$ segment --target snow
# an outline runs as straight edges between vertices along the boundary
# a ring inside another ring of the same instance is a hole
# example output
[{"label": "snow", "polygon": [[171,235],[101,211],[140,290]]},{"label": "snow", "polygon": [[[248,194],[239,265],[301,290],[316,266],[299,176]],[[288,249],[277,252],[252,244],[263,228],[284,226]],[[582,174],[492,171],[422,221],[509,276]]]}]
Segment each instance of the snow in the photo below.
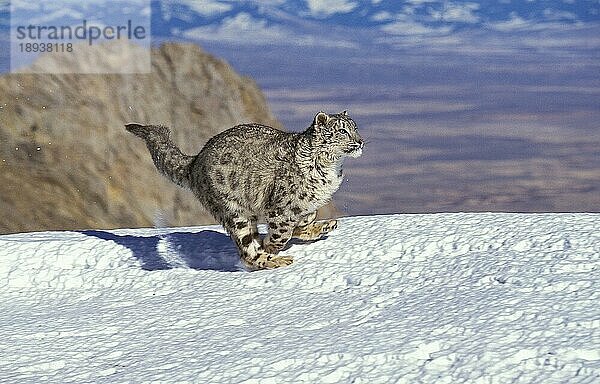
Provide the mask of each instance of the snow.
[{"label": "snow", "polygon": [[341,218],[339,228],[321,242],[294,244],[284,253],[295,257],[294,265],[278,270],[247,272],[240,268],[233,244],[218,226],[188,228],[29,233],[0,236],[0,376],[2,383],[167,382],[306,383],[600,383],[600,214],[437,214],[433,215],[399,215]]}]

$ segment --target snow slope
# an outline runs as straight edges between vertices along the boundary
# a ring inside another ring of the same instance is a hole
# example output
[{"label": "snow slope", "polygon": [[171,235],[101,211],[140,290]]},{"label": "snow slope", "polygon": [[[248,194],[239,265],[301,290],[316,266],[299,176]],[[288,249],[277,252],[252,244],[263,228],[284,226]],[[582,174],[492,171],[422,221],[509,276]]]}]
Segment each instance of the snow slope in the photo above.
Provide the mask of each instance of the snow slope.
[{"label": "snow slope", "polygon": [[39,233],[0,236],[0,382],[13,383],[141,382],[154,380],[172,382],[323,383],[506,383],[600,383],[600,214],[438,214],[434,215],[400,215],[344,218],[330,238],[309,244],[294,244],[284,253],[295,256],[295,264],[281,270],[250,272],[240,270],[233,245],[219,227]]}]

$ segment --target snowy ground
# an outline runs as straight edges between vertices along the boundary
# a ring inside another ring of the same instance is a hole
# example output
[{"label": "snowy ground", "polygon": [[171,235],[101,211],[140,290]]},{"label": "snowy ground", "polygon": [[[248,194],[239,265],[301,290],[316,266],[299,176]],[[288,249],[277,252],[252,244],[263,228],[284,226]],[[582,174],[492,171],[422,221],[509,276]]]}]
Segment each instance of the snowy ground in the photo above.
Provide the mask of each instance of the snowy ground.
[{"label": "snowy ground", "polygon": [[339,383],[600,383],[600,214],[438,214],[342,218],[339,228],[327,239],[310,244],[295,244],[284,253],[295,256],[295,264],[285,269],[249,273],[239,270],[234,247],[219,227],[71,232],[49,232],[0,236],[0,382],[11,383],[141,382],[154,380],[174,382]]}]

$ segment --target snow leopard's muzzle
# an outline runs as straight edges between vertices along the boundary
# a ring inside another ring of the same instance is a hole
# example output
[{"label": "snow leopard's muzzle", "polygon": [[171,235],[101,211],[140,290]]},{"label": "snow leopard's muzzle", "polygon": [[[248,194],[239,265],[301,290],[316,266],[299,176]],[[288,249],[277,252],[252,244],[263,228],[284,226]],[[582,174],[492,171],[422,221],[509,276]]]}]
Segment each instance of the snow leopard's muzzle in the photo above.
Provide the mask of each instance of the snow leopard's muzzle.
[{"label": "snow leopard's muzzle", "polygon": [[360,141],[352,143],[350,143],[345,151],[350,157],[352,157],[356,158],[362,155],[362,151],[364,146],[364,143],[361,139]]}]

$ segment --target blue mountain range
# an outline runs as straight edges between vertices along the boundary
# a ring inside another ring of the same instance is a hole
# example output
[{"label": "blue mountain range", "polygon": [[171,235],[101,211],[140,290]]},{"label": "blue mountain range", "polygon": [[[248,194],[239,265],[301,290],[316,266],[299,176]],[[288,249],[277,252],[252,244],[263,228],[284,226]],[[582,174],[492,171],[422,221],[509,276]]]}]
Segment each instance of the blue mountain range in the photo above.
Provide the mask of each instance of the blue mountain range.
[{"label": "blue mountain range", "polygon": [[351,0],[237,1],[178,1],[152,2],[153,17],[152,22],[155,35],[166,37],[187,37],[200,40],[236,42],[240,44],[276,44],[321,45],[334,46],[337,41],[340,47],[352,47],[365,41],[386,42],[386,37],[394,37],[397,44],[404,37],[406,42],[414,41],[420,37],[443,37],[466,31],[488,31],[501,33],[525,31],[558,30],[581,27],[600,22],[600,2],[589,0],[515,0],[493,1],[435,1],[419,0],[399,1],[391,0],[355,1]]},{"label": "blue mountain range", "polygon": [[[502,0],[498,1],[382,0],[361,1],[353,0],[261,0],[170,0],[160,1],[152,0],[151,5],[153,35],[161,39],[182,38],[204,41],[235,43],[242,45],[283,45],[356,47],[362,43],[377,43],[410,44],[424,37],[433,38],[448,37],[462,32],[483,31],[499,33],[573,29],[600,24],[600,0]],[[123,1],[92,0],[84,2],[50,2],[43,11],[46,22],[76,20],[81,14],[121,12],[119,4],[128,3]],[[6,29],[10,7],[8,1],[0,0],[0,26]],[[129,1],[133,4],[128,10],[133,16],[147,6],[148,1]],[[13,5],[21,8],[24,3],[15,1]],[[25,9],[33,9],[30,3]]]}]

